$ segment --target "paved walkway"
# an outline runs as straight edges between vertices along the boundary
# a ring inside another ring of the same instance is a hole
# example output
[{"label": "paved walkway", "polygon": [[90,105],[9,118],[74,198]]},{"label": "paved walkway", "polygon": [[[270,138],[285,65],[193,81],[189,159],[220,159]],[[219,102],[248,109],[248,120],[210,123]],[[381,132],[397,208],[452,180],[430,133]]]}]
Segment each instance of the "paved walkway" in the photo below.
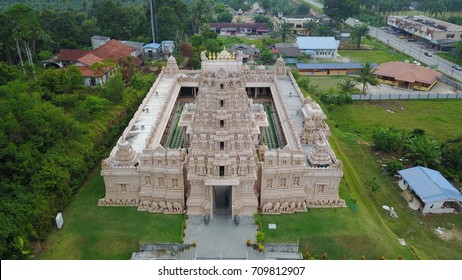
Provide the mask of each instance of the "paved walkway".
[{"label": "paved walkway", "polygon": [[210,221],[208,225],[205,225],[203,217],[197,216],[190,216],[186,221],[186,226],[184,242],[186,244],[196,243],[196,259],[249,259],[253,257],[249,256],[246,240],[250,240],[255,244],[256,226],[252,217],[241,217],[239,225],[235,225],[233,220],[229,214],[215,214],[213,220]]}]

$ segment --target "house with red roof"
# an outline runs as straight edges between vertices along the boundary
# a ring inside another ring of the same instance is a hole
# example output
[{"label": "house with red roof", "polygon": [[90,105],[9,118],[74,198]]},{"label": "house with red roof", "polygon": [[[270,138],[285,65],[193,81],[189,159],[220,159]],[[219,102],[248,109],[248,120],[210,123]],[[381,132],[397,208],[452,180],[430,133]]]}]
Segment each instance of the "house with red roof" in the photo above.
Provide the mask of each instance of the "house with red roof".
[{"label": "house with red roof", "polygon": [[84,78],[84,84],[87,86],[92,86],[103,85],[114,72],[114,68],[107,66],[100,66],[97,64],[107,60],[112,60],[115,62],[130,56],[134,57],[135,63],[140,64],[141,60],[136,57],[137,51],[135,47],[128,45],[114,39],[112,39],[93,50],[62,49],[58,55],[54,59],[50,60],[44,61],[44,67],[56,67],[60,68],[72,66],[76,66],[80,71]]},{"label": "house with red roof", "polygon": [[381,83],[389,84],[397,87],[425,91],[429,91],[438,81],[442,74],[432,69],[415,64],[406,62],[401,62],[387,62],[378,66],[374,69],[374,73],[379,79]]}]

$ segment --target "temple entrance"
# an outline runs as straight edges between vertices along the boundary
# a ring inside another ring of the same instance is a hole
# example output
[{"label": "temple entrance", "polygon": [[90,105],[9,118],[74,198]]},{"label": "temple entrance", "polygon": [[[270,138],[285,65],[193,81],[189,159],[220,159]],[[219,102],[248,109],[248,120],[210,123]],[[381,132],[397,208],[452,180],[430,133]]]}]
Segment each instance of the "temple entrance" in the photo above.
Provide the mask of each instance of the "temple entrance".
[{"label": "temple entrance", "polygon": [[231,190],[231,186],[215,186],[213,187],[214,199],[213,197],[214,203],[213,207],[214,213],[232,214],[231,213],[232,198],[231,196],[232,192]]}]

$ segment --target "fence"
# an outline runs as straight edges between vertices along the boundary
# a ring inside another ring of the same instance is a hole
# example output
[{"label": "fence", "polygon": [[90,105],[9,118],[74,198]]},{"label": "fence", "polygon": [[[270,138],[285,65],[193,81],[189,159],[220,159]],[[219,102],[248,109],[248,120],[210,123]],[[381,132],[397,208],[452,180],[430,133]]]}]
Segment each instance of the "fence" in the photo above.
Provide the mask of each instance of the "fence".
[{"label": "fence", "polygon": [[390,94],[384,93],[379,94],[375,94],[361,95],[362,94],[351,95],[352,101],[361,101],[388,100],[406,100],[429,99],[462,99],[462,93],[398,93],[394,93]]}]

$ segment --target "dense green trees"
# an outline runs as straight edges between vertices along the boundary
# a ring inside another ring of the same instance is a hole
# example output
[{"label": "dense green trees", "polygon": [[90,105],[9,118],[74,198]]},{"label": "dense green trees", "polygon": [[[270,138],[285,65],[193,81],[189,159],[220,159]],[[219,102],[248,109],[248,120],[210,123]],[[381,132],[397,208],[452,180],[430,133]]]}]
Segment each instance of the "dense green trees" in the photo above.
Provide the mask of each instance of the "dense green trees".
[{"label": "dense green trees", "polygon": [[[388,174],[392,176],[399,170],[418,165],[438,170],[451,180],[458,182],[462,182],[462,137],[447,140],[441,144],[433,140],[421,129],[416,129],[409,131],[399,130],[393,127],[378,127],[373,130],[371,137],[374,149],[383,152],[393,159],[386,161],[386,170]],[[394,159],[399,158],[399,160]]]},{"label": "dense green trees", "polygon": [[[33,251],[30,241],[39,241],[44,239],[53,226],[56,213],[64,209],[85,179],[89,169],[99,163],[102,157],[128,119],[119,124],[120,118],[127,118],[123,111],[130,107],[136,108],[136,104],[148,90],[153,81],[152,75],[147,79],[139,73],[134,75],[133,82],[136,86],[125,88],[120,74],[116,74],[115,79],[111,79],[105,88],[88,89],[82,87],[80,72],[72,67],[66,71],[52,69],[46,70],[36,67],[37,79],[24,77],[19,70],[11,71],[12,75],[2,80],[0,87],[0,160],[0,222],[0,258],[5,259],[19,259],[28,258]],[[8,70],[16,67],[0,64]]]},{"label": "dense green trees", "polygon": [[324,0],[324,9],[325,14],[331,18],[334,25],[342,22],[354,15],[359,13],[359,4],[357,0]]}]

